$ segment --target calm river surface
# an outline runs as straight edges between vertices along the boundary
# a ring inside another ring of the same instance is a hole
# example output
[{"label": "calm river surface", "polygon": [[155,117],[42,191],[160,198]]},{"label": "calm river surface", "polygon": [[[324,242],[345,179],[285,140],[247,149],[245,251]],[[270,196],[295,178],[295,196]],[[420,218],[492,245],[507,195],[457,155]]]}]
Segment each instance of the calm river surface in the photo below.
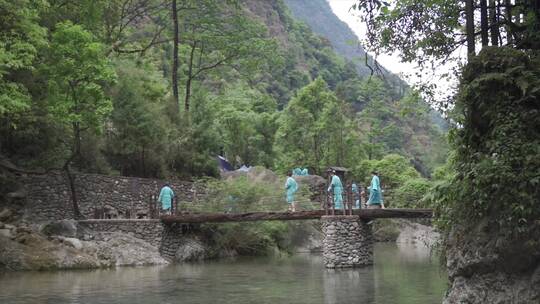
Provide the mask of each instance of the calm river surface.
[{"label": "calm river surface", "polygon": [[27,272],[0,274],[0,303],[5,304],[49,303],[53,304],[72,303],[90,304],[105,303],[131,304],[140,303],[156,304],[179,303],[254,303],[258,304],[269,303],[328,303],[429,304],[440,303],[446,287],[446,275],[439,269],[437,258],[431,258],[428,250],[409,245],[377,244],[375,250],[375,266],[348,270],[328,270],[323,268],[321,255],[299,255],[283,258],[246,258],[206,262],[199,264],[188,264],[156,267],[120,268],[112,270],[45,272]]}]

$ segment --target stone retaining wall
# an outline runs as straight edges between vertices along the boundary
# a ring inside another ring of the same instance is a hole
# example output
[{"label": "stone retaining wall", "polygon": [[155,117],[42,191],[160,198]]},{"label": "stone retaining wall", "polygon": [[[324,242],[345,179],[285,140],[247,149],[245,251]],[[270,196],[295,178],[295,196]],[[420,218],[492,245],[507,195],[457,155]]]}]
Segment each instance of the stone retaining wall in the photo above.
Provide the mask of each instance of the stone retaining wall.
[{"label": "stone retaining wall", "polygon": [[373,246],[374,240],[370,225],[363,221],[357,216],[323,216],[321,219],[324,237],[323,244],[323,257],[324,263],[327,268],[344,268],[364,266],[373,264]]},{"label": "stone retaining wall", "polygon": [[[75,185],[80,211],[85,218],[95,218],[96,209],[108,210],[110,218],[126,218],[147,217],[150,204],[159,194],[160,188],[164,185],[164,181],[153,179],[131,177],[109,176],[94,174],[74,174],[75,180]],[[73,218],[73,209],[68,181],[63,171],[44,175],[35,175],[27,176],[23,181],[28,191],[25,216],[34,221],[60,220]],[[203,189],[196,187],[193,182],[185,181],[173,181],[171,185],[180,202],[194,202],[204,193]]]},{"label": "stone retaining wall", "polygon": [[79,225],[97,232],[116,232],[128,234],[145,241],[158,248],[161,255],[167,259],[172,260],[181,244],[183,235],[182,225],[164,225],[159,219],[111,219],[109,220],[82,220],[78,221]]}]

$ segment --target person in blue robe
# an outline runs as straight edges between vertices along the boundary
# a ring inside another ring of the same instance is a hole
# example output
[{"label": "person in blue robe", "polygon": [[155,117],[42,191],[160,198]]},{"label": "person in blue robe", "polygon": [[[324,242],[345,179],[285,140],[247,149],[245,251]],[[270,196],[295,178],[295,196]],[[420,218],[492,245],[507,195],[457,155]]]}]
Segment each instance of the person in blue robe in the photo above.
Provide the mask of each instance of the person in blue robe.
[{"label": "person in blue robe", "polygon": [[297,183],[293,177],[291,172],[288,172],[287,175],[288,176],[285,184],[286,194],[286,200],[289,205],[288,210],[294,212],[296,211],[296,203],[294,199],[294,195],[298,189],[298,187]]},{"label": "person in blue robe", "polygon": [[337,209],[344,209],[343,200],[342,196],[343,188],[342,183],[339,177],[335,173],[335,171],[331,171],[331,182],[328,188],[328,192],[333,191],[334,208]]},{"label": "person in blue robe", "polygon": [[369,188],[369,198],[367,203],[368,207],[369,208],[373,209],[384,208],[383,200],[382,195],[382,190],[380,186],[380,182],[378,174],[375,170],[372,173],[372,178],[371,183]]},{"label": "person in blue robe", "polygon": [[167,182],[162,188],[160,191],[159,198],[158,196],[158,201],[161,205],[162,212],[166,214],[170,214],[171,212],[172,203],[174,198],[174,193],[169,184]]}]

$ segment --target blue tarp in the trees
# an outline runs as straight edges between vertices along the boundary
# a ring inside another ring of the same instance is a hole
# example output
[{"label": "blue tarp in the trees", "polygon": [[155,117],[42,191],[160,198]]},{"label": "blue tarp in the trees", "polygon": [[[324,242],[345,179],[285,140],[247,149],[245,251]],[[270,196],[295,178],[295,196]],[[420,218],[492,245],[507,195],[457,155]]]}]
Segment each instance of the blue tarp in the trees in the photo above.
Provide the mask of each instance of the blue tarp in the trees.
[{"label": "blue tarp in the trees", "polygon": [[217,156],[217,158],[220,170],[223,171],[233,171],[234,169],[230,163],[225,158],[221,156]]}]

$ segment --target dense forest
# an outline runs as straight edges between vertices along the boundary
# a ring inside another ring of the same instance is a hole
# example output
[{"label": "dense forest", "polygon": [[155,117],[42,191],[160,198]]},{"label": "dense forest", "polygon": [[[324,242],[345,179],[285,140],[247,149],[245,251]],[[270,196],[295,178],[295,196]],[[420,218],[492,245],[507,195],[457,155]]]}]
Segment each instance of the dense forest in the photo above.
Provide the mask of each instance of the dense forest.
[{"label": "dense forest", "polygon": [[0,112],[1,154],[23,168],[71,168],[79,171],[149,177],[175,177],[217,176],[216,155],[224,155],[235,165],[260,165],[283,172],[296,166],[306,167],[319,174],[327,165],[339,165],[357,169],[359,176],[364,176],[362,161],[376,161],[391,153],[403,155],[406,164],[411,160],[424,177],[429,177],[434,168],[445,162],[446,144],[442,130],[430,121],[431,110],[413,90],[398,90],[384,78],[359,72],[358,65],[337,54],[328,39],[313,33],[307,25],[294,19],[283,1],[231,1],[221,4],[214,1],[55,1],[1,1],[2,22],[1,73],[2,86]]}]

